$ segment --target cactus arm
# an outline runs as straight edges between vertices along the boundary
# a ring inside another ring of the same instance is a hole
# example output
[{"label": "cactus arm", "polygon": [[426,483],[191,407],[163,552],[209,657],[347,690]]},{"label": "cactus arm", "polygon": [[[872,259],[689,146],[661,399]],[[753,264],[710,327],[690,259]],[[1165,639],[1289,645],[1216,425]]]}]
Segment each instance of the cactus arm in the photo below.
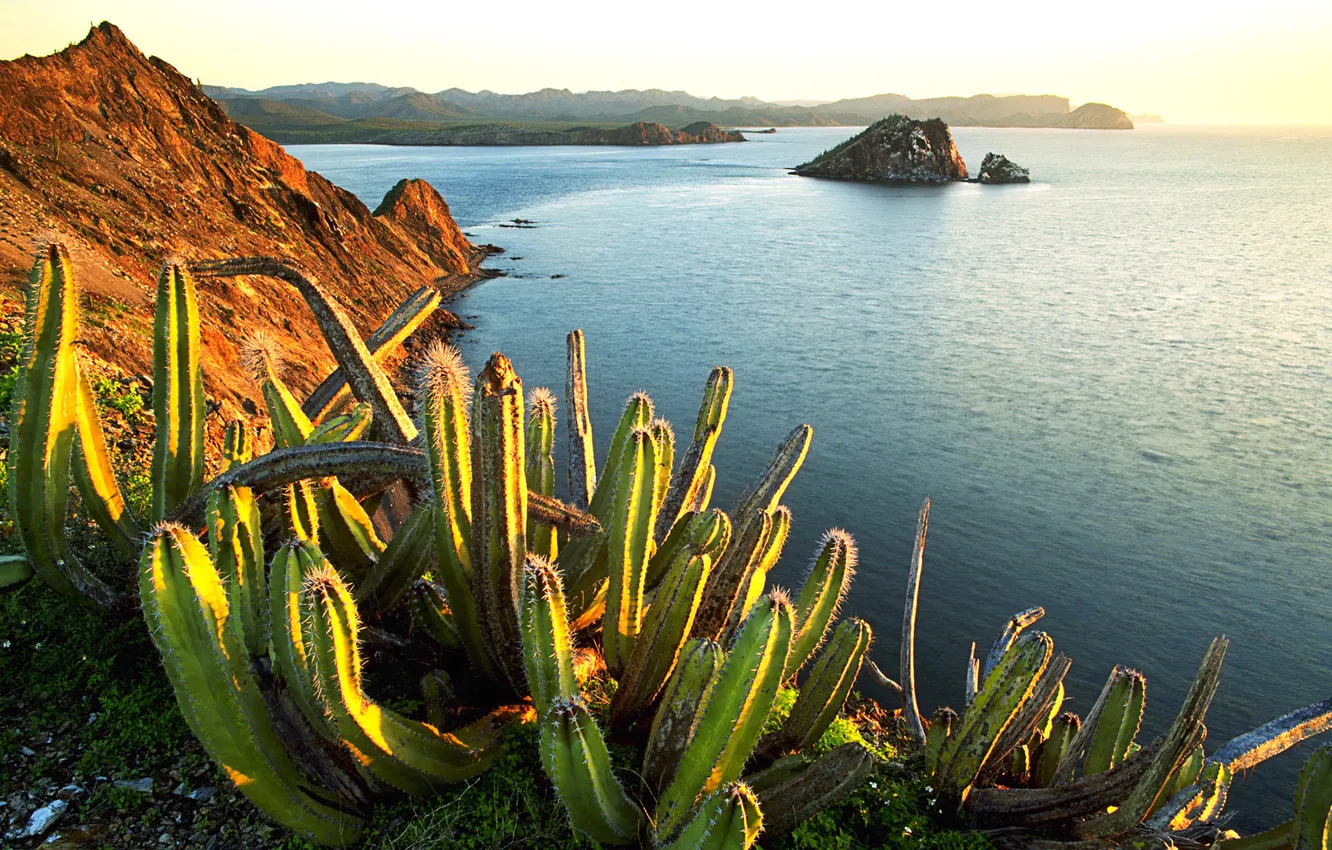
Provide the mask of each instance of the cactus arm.
[{"label": "cactus arm", "polygon": [[711,558],[706,555],[697,555],[676,565],[662,583],[644,619],[641,632],[635,642],[611,705],[611,716],[616,725],[622,725],[650,706],[670,678],[689,635],[711,564]]},{"label": "cactus arm", "polygon": [[[1075,830],[1079,837],[1090,839],[1101,838],[1122,833],[1142,821],[1160,796],[1170,777],[1205,736],[1204,718],[1216,690],[1227,644],[1225,637],[1212,641],[1190,690],[1175,720],[1159,746],[1154,747],[1145,773],[1125,800],[1114,811],[1090,819],[1078,825]],[[1134,759],[1143,759],[1147,755],[1145,750]]]},{"label": "cactus arm", "polygon": [[1145,696],[1145,681],[1139,672],[1121,669],[1114,678],[1108,698],[1097,717],[1084,764],[1084,774],[1089,775],[1104,771],[1123,760],[1130,742],[1139,728]]},{"label": "cactus arm", "polygon": [[78,333],[78,290],[70,257],[62,245],[53,242],[37,256],[28,284],[25,312],[25,337],[13,394],[10,446],[6,461],[10,514],[34,570],[50,587],[104,612],[124,606],[127,598],[82,566],[66,546],[65,531],[73,448],[76,438],[77,361],[73,345]]},{"label": "cactus arm", "polygon": [[670,839],[683,825],[699,794],[715,791],[738,777],[754,746],[783,677],[792,629],[792,612],[784,594],[774,592],[758,604],[738,633],[707,702],[700,709],[699,719],[674,776],[656,808],[658,834]]},{"label": "cactus arm", "polygon": [[861,786],[869,777],[873,770],[875,760],[872,754],[859,742],[850,742],[824,753],[814,760],[803,770],[776,786],[758,791],[758,802],[764,814],[765,835],[777,836],[789,831],[828,806],[832,805]]},{"label": "cactus arm", "polygon": [[[440,305],[442,297],[439,291],[428,284],[415,291],[404,300],[365,341],[367,350],[376,362],[383,363]],[[313,421],[320,422],[350,393],[343,370],[339,367],[333,370],[311,393],[302,405],[303,412]]]},{"label": "cactus arm", "polygon": [[223,448],[220,460],[220,471],[224,472],[234,466],[246,463],[253,459],[253,435],[251,429],[241,421],[229,421],[224,432]]},{"label": "cactus arm", "polygon": [[1051,734],[1042,746],[1040,755],[1035,768],[1035,786],[1044,788],[1053,785],[1057,776],[1056,770],[1061,760],[1081,726],[1081,720],[1076,714],[1066,713],[1056,718]]},{"label": "cactus arm", "polygon": [[262,275],[278,278],[292,284],[300,293],[312,311],[339,366],[346,376],[355,396],[372,407],[374,418],[391,444],[407,445],[415,439],[417,431],[398,399],[386,374],[370,354],[363,340],[340,306],[325,293],[315,278],[287,262],[275,258],[246,257],[201,262],[190,265],[191,271],[202,277],[230,277],[242,275]]},{"label": "cactus arm", "polygon": [[[553,395],[546,388],[537,388],[532,392],[529,405],[526,440],[527,455],[526,464],[527,487],[529,495],[536,494],[553,499],[555,486],[555,464],[553,453],[555,422],[555,403]],[[558,556],[558,536],[555,528],[545,522],[534,522],[529,524],[527,531],[527,549],[551,562]]]},{"label": "cactus arm", "polygon": [[803,463],[813,438],[813,428],[805,423],[794,428],[779,446],[765,471],[742,496],[733,516],[737,526],[743,526],[750,517],[760,512],[769,512],[777,507],[787,487]]},{"label": "cactus arm", "polygon": [[539,717],[546,717],[556,702],[573,700],[580,696],[573,668],[573,646],[560,576],[558,572],[540,556],[529,555],[524,567],[519,616],[522,635],[522,653],[527,686]]},{"label": "cactus arm", "polygon": [[251,491],[242,487],[230,487],[210,494],[206,517],[211,555],[226,586],[230,602],[231,615],[237,623],[250,656],[256,658],[265,654],[269,643],[267,619],[265,615],[265,562],[259,506]]},{"label": "cactus arm", "polygon": [[158,278],[154,334],[153,408],[156,424],[156,434],[152,468],[153,490],[153,521],[162,521],[200,489],[204,473],[204,428],[205,406],[202,378],[200,344],[200,324],[194,283],[183,267],[174,263],[167,263]]},{"label": "cactus arm", "polygon": [[903,695],[903,713],[908,731],[922,751],[926,744],[926,735],[916,696],[915,669],[915,634],[919,596],[919,585],[923,568],[923,558],[929,518],[930,500],[926,498],[920,510],[908,578],[900,653],[900,678]]},{"label": "cactus arm", "polygon": [[656,489],[656,461],[657,443],[647,430],[634,430],[624,444],[624,451],[614,477],[602,478],[602,488],[613,488],[614,496],[607,521],[608,531],[608,564],[609,578],[606,610],[603,621],[603,641],[608,670],[617,677],[623,672],[641,624],[644,576],[652,544],[653,511]]},{"label": "cactus arm", "polygon": [[374,565],[355,589],[355,598],[362,607],[380,613],[387,613],[400,603],[410,587],[434,562],[434,505],[429,501],[421,501],[411,512],[398,528]]},{"label": "cactus arm", "polygon": [[794,748],[806,748],[816,743],[840,712],[861,668],[861,664],[872,638],[872,630],[863,620],[852,619],[839,624],[832,639],[820,656],[800,691],[781,735]]},{"label": "cactus arm", "polygon": [[1056,703],[1062,703],[1063,681],[1071,667],[1071,660],[1062,653],[1051,659],[1035,683],[1030,694],[1008,725],[999,736],[988,758],[990,765],[998,765],[1001,760],[1035,735],[1041,734],[1041,730],[1056,709]]},{"label": "cactus arm", "polygon": [[760,832],[765,829],[764,817],[757,795],[744,783],[738,782],[705,797],[699,804],[694,817],[675,840],[660,850],[747,850],[754,845]]},{"label": "cactus arm", "polygon": [[696,512],[706,511],[710,505],[717,477],[715,465],[709,464],[698,492],[697,498],[694,502],[686,504],[686,509]]},{"label": "cactus arm", "polygon": [[1123,669],[1116,665],[1112,670],[1099,696],[1085,716],[1077,733],[1069,745],[1060,761],[1055,774],[1055,784],[1071,782],[1087,751],[1093,734],[1101,716],[1111,699],[1112,692],[1124,673]]},{"label": "cactus arm", "polygon": [[600,730],[582,701],[561,701],[554,703],[545,718],[541,730],[541,754],[543,766],[565,806],[573,826],[603,844],[621,845],[629,843],[636,836],[640,810],[628,796],[612,771],[608,752]]},{"label": "cactus arm", "polygon": [[575,506],[585,510],[589,507],[596,485],[596,469],[591,420],[588,410],[588,397],[586,379],[585,344],[582,331],[577,329],[567,336],[566,420],[569,444],[568,476],[571,497]]},{"label": "cactus arm", "polygon": [[1332,747],[1326,746],[1317,750],[1307,759],[1298,779],[1294,803],[1295,809],[1291,832],[1293,850],[1327,850],[1332,839]]},{"label": "cactus arm", "polygon": [[526,552],[527,491],[524,470],[525,448],[523,387],[509,360],[498,352],[491,357],[477,381],[473,399],[471,445],[473,474],[472,483],[472,586],[480,630],[495,666],[502,672],[517,693],[522,691],[524,685],[518,624],[518,601]]},{"label": "cactus arm", "polygon": [[979,774],[992,755],[1005,729],[1015,720],[1049,663],[1053,650],[1053,641],[1042,632],[1028,632],[1016,641],[985,681],[972,704],[961,717],[961,722],[944,744],[940,754],[936,782],[943,794],[961,804],[965,803]]},{"label": "cactus arm", "polygon": [[668,680],[652,723],[643,763],[644,786],[656,793],[671,782],[698,720],[700,707],[707,702],[716,684],[718,673],[724,660],[724,654],[718,645],[710,640],[694,639],[687,642],[680,654],[677,666]]},{"label": "cactus arm", "polygon": [[1022,632],[1043,617],[1045,613],[1044,609],[1040,607],[1035,607],[1021,612],[1010,619],[990,649],[978,679],[982,681],[987,677],[1008,649]]},{"label": "cactus arm", "polygon": [[314,499],[317,511],[320,544],[358,582],[373,568],[386,547],[375,532],[371,518],[352,494],[335,478],[329,478],[314,491]]},{"label": "cactus arm", "polygon": [[944,743],[950,735],[959,718],[956,712],[947,706],[937,709],[932,717],[926,732],[925,763],[927,776],[933,776],[937,772],[940,754]]},{"label": "cactus arm", "polygon": [[451,611],[446,590],[436,583],[421,579],[412,584],[411,605],[414,623],[425,630],[435,641],[447,648],[466,648],[457,623]]},{"label": "cactus arm", "polygon": [[76,393],[77,437],[74,446],[72,469],[77,486],[90,515],[122,553],[132,557],[138,552],[142,529],[126,503],[113,470],[100,417],[97,411],[93,393],[83,369],[77,368]]},{"label": "cactus arm", "polygon": [[730,547],[718,558],[706,584],[692,633],[694,637],[723,639],[730,614],[737,601],[748,589],[773,529],[773,513],[758,514],[757,520],[745,526],[743,533],[738,533],[735,545]]},{"label": "cactus arm", "polygon": [[154,644],[158,648],[183,716],[210,756],[221,765],[242,792],[270,817],[320,843],[346,847],[359,839],[361,819],[341,809],[334,796],[305,781],[288,758],[272,726],[265,703],[248,668],[248,656],[235,629],[231,627],[226,593],[203,545],[180,526],[163,525],[158,528],[144,550],[140,566],[140,589],[144,612]]},{"label": "cactus arm", "polygon": [[483,750],[449,733],[443,733],[431,726],[408,719],[375,703],[365,695],[361,683],[361,661],[359,649],[359,620],[352,597],[336,571],[327,563],[306,576],[304,590],[310,613],[306,620],[306,637],[316,672],[317,695],[343,742],[374,776],[411,793],[423,793],[443,783],[463,780],[483,772],[498,753],[497,741]]},{"label": "cactus arm", "polygon": [[820,542],[820,548],[810,566],[794,604],[797,628],[789,668],[790,675],[794,676],[823,641],[829,625],[836,615],[854,575],[858,557],[857,547],[851,535],[840,529],[830,529]]},{"label": "cactus arm", "polygon": [[[763,594],[766,587],[768,573],[779,561],[792,525],[792,514],[788,507],[780,505],[771,512],[772,526],[764,541],[764,546],[750,567],[748,581],[743,580],[734,600],[723,631],[724,636],[733,635],[754,605]],[[788,674],[794,675],[796,671],[788,658]]]},{"label": "cactus arm", "polygon": [[270,421],[275,447],[282,448],[305,445],[313,430],[313,424],[301,409],[296,399],[279,376],[277,367],[262,344],[256,344],[246,356],[246,360],[252,360]]},{"label": "cactus arm", "polygon": [[316,699],[314,672],[303,630],[303,619],[306,612],[302,590],[305,576],[323,564],[323,555],[309,543],[297,540],[287,543],[273,557],[268,579],[269,655],[286,685],[288,693],[312,729],[325,739],[333,739],[322,707]]},{"label": "cactus arm", "polygon": [[288,519],[289,529],[294,537],[314,545],[318,545],[319,520],[318,511],[314,496],[314,489],[310,481],[299,481],[286,486],[283,506]]},{"label": "cactus arm", "polygon": [[980,662],[976,655],[976,644],[973,640],[971,645],[966,674],[964,691],[966,705],[970,704],[974,698],[980,683]]},{"label": "cactus arm", "polygon": [[[652,422],[649,430],[656,445],[655,460],[655,482],[652,514],[655,529],[658,516],[668,493],[675,456],[675,439],[674,432],[669,422],[663,418],[658,417]],[[649,534],[655,542],[657,538],[653,529],[649,529]]]},{"label": "cactus arm", "polygon": [[26,555],[5,555],[0,557],[0,591],[19,587],[31,579],[35,573]]},{"label": "cactus arm", "polygon": [[708,379],[690,443],[671,479],[658,515],[655,537],[661,541],[684,513],[694,508],[706,487],[713,451],[722,429],[734,383],[734,377],[731,368],[713,367]]},{"label": "cactus arm", "polygon": [[1235,839],[1223,838],[1212,845],[1217,850],[1292,850],[1292,830],[1295,823],[1292,819],[1262,832]]},{"label": "cactus arm", "polygon": [[369,405],[357,402],[348,413],[327,419],[313,427],[305,441],[306,444],[355,441],[361,439],[369,429],[373,421],[373,414]]}]

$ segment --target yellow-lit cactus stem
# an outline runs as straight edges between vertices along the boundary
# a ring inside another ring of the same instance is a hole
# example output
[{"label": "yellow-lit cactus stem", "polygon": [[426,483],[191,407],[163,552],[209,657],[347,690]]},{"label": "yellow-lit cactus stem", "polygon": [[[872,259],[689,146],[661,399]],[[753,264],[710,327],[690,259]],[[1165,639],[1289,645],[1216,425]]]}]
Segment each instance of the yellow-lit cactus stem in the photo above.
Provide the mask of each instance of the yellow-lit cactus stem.
[{"label": "yellow-lit cactus stem", "polygon": [[644,576],[652,545],[653,508],[655,503],[657,442],[649,430],[635,428],[624,443],[612,473],[602,478],[602,488],[614,488],[614,496],[605,524],[608,532],[607,557],[609,577],[603,631],[604,652],[608,670],[617,678],[623,671],[641,624]]},{"label": "yellow-lit cactus stem", "polygon": [[[527,423],[526,446],[527,453],[526,470],[527,489],[531,492],[553,498],[555,494],[555,464],[553,453],[556,405],[554,395],[545,387],[537,387],[530,395]],[[527,531],[527,547],[529,551],[551,561],[555,559],[559,551],[557,530],[552,524],[541,522],[530,522]]]},{"label": "yellow-lit cactus stem", "polygon": [[747,588],[743,588],[732,605],[725,629],[724,635],[732,635],[767,588],[767,575],[780,559],[793,523],[793,517],[789,508],[780,504],[771,512],[772,526],[750,577]]},{"label": "yellow-lit cactus stem", "polygon": [[476,381],[472,403],[471,444],[473,475],[471,485],[471,561],[474,568],[471,585],[481,635],[492,662],[515,693],[523,693],[524,683],[518,620],[519,592],[526,553],[527,492],[525,470],[524,402],[522,384],[508,359],[499,353],[493,354]]},{"label": "yellow-lit cactus stem", "polygon": [[242,421],[233,421],[228,422],[224,432],[223,447],[220,462],[220,472],[225,472],[232,467],[247,463],[254,458],[254,438],[252,430]]},{"label": "yellow-lit cactus stem", "polygon": [[410,605],[414,624],[442,646],[451,649],[460,649],[464,647],[458,626],[450,608],[446,591],[439,584],[421,578],[411,585]]},{"label": "yellow-lit cactus stem", "polygon": [[398,528],[370,571],[355,587],[355,598],[362,608],[377,615],[387,614],[401,602],[411,586],[434,562],[434,504],[427,498],[417,504]]},{"label": "yellow-lit cactus stem", "polygon": [[764,817],[757,797],[752,789],[743,782],[736,782],[704,798],[699,804],[695,815],[676,840],[665,846],[661,850],[747,850],[753,846],[764,827]]},{"label": "yellow-lit cactus stem", "polygon": [[94,395],[83,367],[79,366],[76,390],[77,439],[75,443],[72,466],[75,480],[87,511],[119,550],[128,557],[134,557],[139,549],[142,529],[126,502],[113,469]]},{"label": "yellow-lit cactus stem", "polygon": [[320,546],[343,568],[354,581],[361,581],[374,567],[387,546],[375,531],[371,517],[357,499],[335,478],[326,478],[313,490],[318,520],[318,537]]},{"label": "yellow-lit cactus stem", "polygon": [[72,263],[63,245],[53,242],[38,253],[26,289],[25,339],[15,380],[11,425],[10,448],[7,457],[9,511],[34,571],[53,589],[103,611],[124,607],[126,597],[82,566],[66,546],[65,533],[72,456],[77,430],[78,367],[73,343],[78,335],[78,290]]},{"label": "yellow-lit cactus stem", "polygon": [[168,260],[158,278],[154,334],[153,410],[156,424],[155,448],[152,465],[153,495],[153,520],[160,523],[201,488],[205,470],[204,426],[206,413],[200,351],[200,323],[195,285],[182,263]]},{"label": "yellow-lit cactus stem", "polygon": [[266,654],[268,644],[264,569],[265,561],[259,505],[250,488],[238,486],[226,486],[209,493],[205,513],[211,556],[226,585],[230,597],[232,617],[236,620],[251,658]]},{"label": "yellow-lit cactus stem", "polygon": [[372,409],[368,404],[358,403],[347,413],[328,419],[312,428],[304,442],[311,445],[327,443],[358,441],[368,431],[372,423]]},{"label": "yellow-lit cactus stem", "polygon": [[359,644],[359,619],[350,593],[335,569],[325,563],[306,575],[303,590],[308,613],[303,622],[303,634],[308,655],[313,661],[315,693],[332,729],[356,761],[375,778],[409,793],[426,793],[442,784],[467,779],[485,770],[500,752],[500,735],[491,719],[453,732],[442,732],[432,726],[406,718],[372,701],[362,690]]},{"label": "yellow-lit cactus stem", "polygon": [[312,728],[327,740],[336,740],[323,708],[315,695],[315,672],[305,634],[308,606],[303,592],[306,576],[326,567],[326,560],[319,550],[307,541],[293,539],[279,549],[272,560],[268,581],[268,603],[270,643],[269,654],[275,668],[286,684],[288,693]]},{"label": "yellow-lit cactus stem", "polygon": [[311,783],[289,759],[270,721],[266,705],[249,668],[248,655],[230,613],[227,592],[203,545],[183,527],[162,524],[154,531],[143,552],[140,567],[140,597],[151,636],[160,653],[183,716],[211,757],[220,764],[245,795],[271,818],[322,845],[349,846],[359,840],[363,819],[335,796]]},{"label": "yellow-lit cactus stem", "polygon": [[1145,678],[1138,672],[1116,668],[1111,680],[1109,693],[1096,720],[1083,768],[1084,776],[1105,771],[1124,761],[1139,729],[1145,705]]},{"label": "yellow-lit cactus stem", "polygon": [[758,738],[785,671],[785,662],[793,629],[791,605],[783,593],[775,590],[756,605],[737,635],[708,698],[698,711],[698,718],[670,784],[663,793],[657,807],[655,829],[659,841],[672,840],[685,825],[699,795],[715,791],[738,778]]},{"label": "yellow-lit cactus stem", "polygon": [[841,529],[831,529],[824,535],[818,552],[810,566],[800,591],[794,602],[797,631],[788,665],[789,675],[794,676],[822,642],[830,623],[836,616],[853,578],[858,560],[858,550],[852,535]]},{"label": "yellow-lit cactus stem", "polygon": [[641,809],[627,794],[613,772],[603,736],[580,697],[572,700],[557,699],[541,722],[541,755],[543,767],[564,804],[574,827],[602,844],[621,845],[631,843],[637,836]]},{"label": "yellow-lit cactus stem", "polygon": [[839,624],[832,638],[819,657],[801,689],[786,723],[779,733],[781,743],[785,749],[801,749],[812,746],[820,738],[840,712],[855,682],[872,638],[872,630],[863,620],[851,619]]},{"label": "yellow-lit cactus stem", "polygon": [[585,510],[589,507],[596,484],[596,469],[591,420],[588,409],[588,397],[586,380],[585,343],[582,331],[576,329],[567,336],[566,421],[569,442],[568,471],[570,496],[575,506]]},{"label": "yellow-lit cactus stem", "polygon": [[309,480],[300,480],[287,486],[285,490],[284,510],[287,517],[289,530],[293,536],[314,545],[318,545],[319,537],[319,514],[315,496],[317,483]]},{"label": "yellow-lit cactus stem", "polygon": [[952,733],[959,719],[956,711],[949,707],[941,707],[934,712],[926,732],[926,744],[925,751],[926,773],[932,776],[936,773],[940,754],[944,743]]},{"label": "yellow-lit cactus stem", "polygon": [[680,654],[677,665],[667,683],[654,716],[644,757],[643,782],[646,790],[656,796],[670,784],[696,724],[700,707],[707,702],[717,682],[717,674],[726,656],[715,641],[694,638],[686,643]]},{"label": "yellow-lit cactus stem", "polygon": [[690,443],[673,474],[658,515],[655,536],[659,540],[663,539],[684,512],[705,510],[711,494],[710,476],[715,479],[715,470],[711,466],[711,458],[722,429],[734,383],[733,371],[727,367],[714,367],[708,379]]}]

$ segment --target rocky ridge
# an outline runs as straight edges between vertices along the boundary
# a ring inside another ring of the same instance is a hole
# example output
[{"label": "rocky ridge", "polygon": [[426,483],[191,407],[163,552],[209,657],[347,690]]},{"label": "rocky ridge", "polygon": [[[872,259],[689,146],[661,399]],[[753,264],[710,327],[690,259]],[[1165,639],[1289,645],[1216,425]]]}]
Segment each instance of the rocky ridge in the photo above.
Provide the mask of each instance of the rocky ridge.
[{"label": "rocky ridge", "polygon": [[859,134],[794,169],[796,175],[852,180],[897,183],[939,183],[968,179],[967,168],[954,142],[947,124],[937,118],[924,121],[914,120],[899,114],[878,121]]},{"label": "rocky ridge", "polygon": [[[441,196],[421,180],[394,188],[376,216],[352,194],[307,169],[278,145],[230,119],[202,90],[162,59],[145,57],[116,26],[103,22],[77,44],[51,55],[0,62],[0,302],[6,312],[21,311],[21,291],[37,241],[55,236],[69,243],[85,293],[83,350],[98,371],[141,376],[151,361],[152,289],[163,257],[178,253],[191,259],[272,254],[294,260],[316,276],[366,335],[411,292],[427,283],[452,292],[474,281],[483,251],[462,236]],[[310,389],[335,365],[307,309],[286,284],[265,277],[199,281],[207,391],[228,416],[239,415],[255,391],[237,363],[244,340],[260,327],[276,337],[281,348],[302,354],[287,365],[288,379],[300,390]]]}]

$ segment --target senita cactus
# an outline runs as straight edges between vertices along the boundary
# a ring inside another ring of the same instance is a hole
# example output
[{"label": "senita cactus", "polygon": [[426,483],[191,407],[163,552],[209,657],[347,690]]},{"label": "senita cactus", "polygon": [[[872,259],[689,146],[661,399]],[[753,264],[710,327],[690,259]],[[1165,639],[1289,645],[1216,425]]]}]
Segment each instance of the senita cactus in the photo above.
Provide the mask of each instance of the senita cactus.
[{"label": "senita cactus", "polygon": [[153,493],[153,521],[162,522],[201,487],[204,475],[204,429],[205,407],[201,361],[199,316],[194,283],[182,263],[168,261],[158,278],[154,336],[153,408],[157,428],[152,467]]},{"label": "senita cactus", "polygon": [[779,734],[783,748],[802,749],[814,745],[840,711],[858,676],[863,659],[869,648],[872,632],[868,624],[857,618],[840,623],[831,640],[820,655],[800,692],[784,727]]}]

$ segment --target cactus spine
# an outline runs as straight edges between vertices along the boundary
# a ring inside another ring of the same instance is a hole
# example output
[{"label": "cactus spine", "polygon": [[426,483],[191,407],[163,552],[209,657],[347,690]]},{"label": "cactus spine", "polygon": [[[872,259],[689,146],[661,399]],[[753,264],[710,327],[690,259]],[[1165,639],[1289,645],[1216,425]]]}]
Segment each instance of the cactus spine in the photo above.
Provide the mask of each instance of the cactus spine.
[{"label": "cactus spine", "polygon": [[797,699],[782,733],[783,738],[792,748],[804,748],[813,745],[823,734],[840,711],[859,673],[862,662],[872,640],[872,629],[861,619],[852,619],[840,623],[831,640],[815,664]]},{"label": "cactus spine", "polygon": [[[529,403],[526,440],[527,456],[526,474],[528,491],[553,498],[555,494],[555,464],[553,454],[555,423],[555,398],[547,388],[537,388],[532,392]],[[558,536],[554,527],[547,523],[536,522],[529,525],[527,532],[527,549],[551,561],[558,555]]]},{"label": "cactus spine", "polygon": [[858,558],[858,550],[850,534],[840,529],[832,529],[825,534],[820,544],[820,548],[807,573],[799,594],[794,603],[797,628],[797,633],[792,646],[792,655],[789,665],[793,677],[823,640],[828,626],[836,614],[853,578]]},{"label": "cactus spine", "polygon": [[684,512],[691,510],[704,510],[710,495],[709,472],[714,479],[716,471],[711,468],[711,458],[725,418],[734,382],[732,370],[726,367],[713,367],[706,385],[690,443],[672,477],[657,519],[655,535],[658,540],[663,538]]},{"label": "cactus spine", "polygon": [[159,276],[154,331],[153,407],[156,424],[155,448],[152,466],[153,492],[153,521],[162,522],[201,487],[204,474],[204,431],[205,405],[200,352],[200,324],[195,286],[190,276],[180,264],[168,261]]},{"label": "cactus spine", "polygon": [[320,843],[346,847],[359,839],[361,819],[341,809],[333,797],[307,782],[288,759],[270,720],[262,697],[250,673],[241,637],[231,625],[227,593],[204,548],[189,532],[178,526],[160,525],[145,548],[140,565],[140,593],[150,633],[162,657],[181,710],[191,728],[214,760],[221,764],[240,789],[270,817]]}]

